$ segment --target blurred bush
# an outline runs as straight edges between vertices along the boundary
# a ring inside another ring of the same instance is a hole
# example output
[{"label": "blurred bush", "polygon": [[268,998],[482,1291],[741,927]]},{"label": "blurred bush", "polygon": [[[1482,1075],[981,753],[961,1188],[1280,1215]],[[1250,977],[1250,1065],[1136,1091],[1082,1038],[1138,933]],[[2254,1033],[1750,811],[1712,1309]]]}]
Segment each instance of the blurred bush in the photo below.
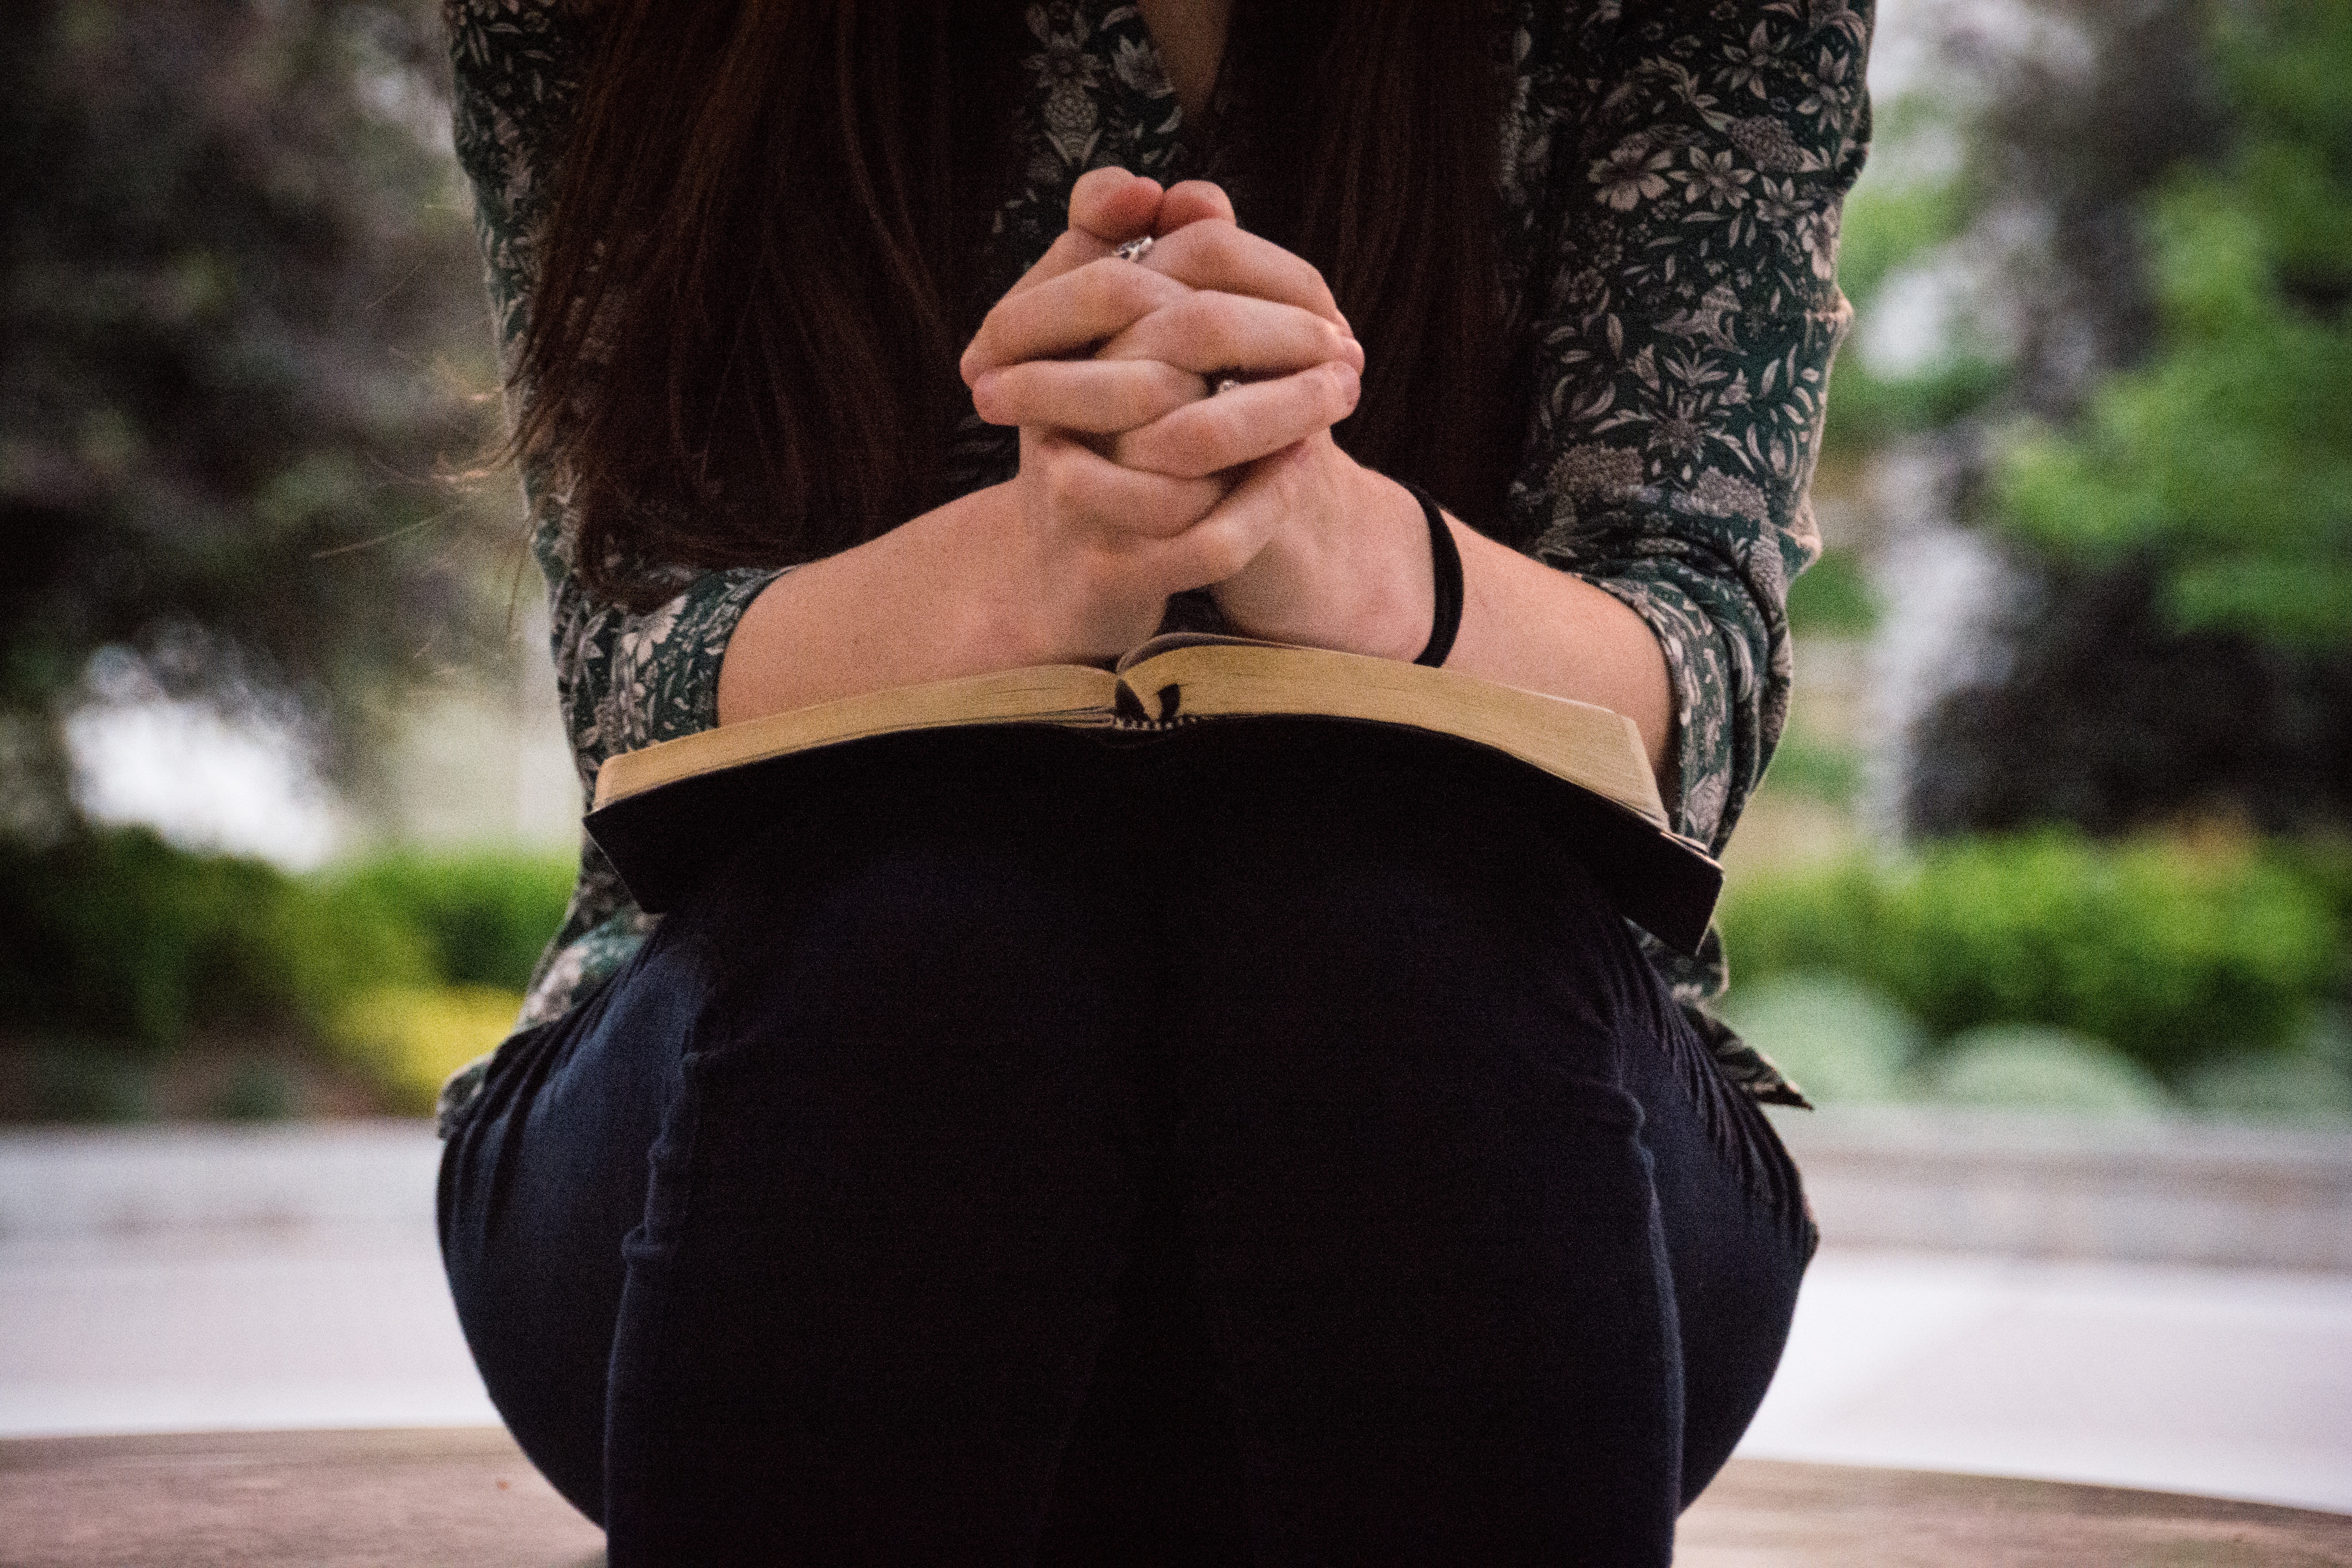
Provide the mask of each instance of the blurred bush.
[{"label": "blurred bush", "polygon": [[[404,1108],[418,1106],[420,1077],[488,1048],[508,1028],[536,957],[561,921],[572,877],[567,857],[491,850],[442,855],[400,851],[299,878],[257,860],[178,851],[144,827],[84,831],[41,849],[0,837],[0,1031],[35,1053],[28,1068],[35,1112],[67,1120],[120,1120],[137,1113],[136,1058],[173,1049],[200,1032],[294,1038],[364,1068]],[[257,1068],[225,1087],[217,1110],[247,1118],[282,1114],[286,1088]]]},{"label": "blurred bush", "polygon": [[349,999],[333,1022],[331,1035],[339,1056],[378,1085],[394,1110],[420,1115],[432,1112],[440,1085],[461,1066],[494,1047],[511,1027],[522,1000],[520,993],[486,985],[380,986]]},{"label": "blurred bush", "polygon": [[36,1121],[78,1123],[121,1123],[150,1120],[154,1111],[152,1087],[145,1060],[134,1052],[86,1041],[44,1040],[32,1046],[28,1068],[28,1110]]},{"label": "blurred bush", "polygon": [[394,850],[323,875],[314,884],[315,890],[338,906],[368,911],[414,932],[422,942],[427,972],[446,982],[522,990],[560,920],[577,875],[576,862],[569,857],[484,853],[452,856]]},{"label": "blurred bush", "polygon": [[2341,1126],[2352,1123],[2352,1022],[2340,1008],[2324,1008],[2294,1046],[2286,1051],[2259,1056],[2226,1058],[2201,1064],[2188,1074],[2180,1086],[2182,1100],[2198,1111],[2245,1121],[2300,1122]]},{"label": "blurred bush", "polygon": [[197,1027],[282,1030],[322,1018],[345,990],[388,972],[408,980],[426,977],[422,946],[415,932],[365,908],[336,900],[257,859],[185,854],[142,827],[79,833],[43,849],[0,838],[0,1026],[79,1035],[154,1049],[175,1046]]},{"label": "blurred bush", "polygon": [[1949,1041],[1939,1058],[1923,1067],[1917,1087],[1923,1098],[1948,1103],[1987,1107],[2052,1110],[2105,1115],[2160,1112],[2175,1106],[2173,1098],[2148,1069],[2107,1044],[2070,1030],[2034,1025],[1995,1025],[1967,1031]]},{"label": "blurred bush", "polygon": [[1832,548],[1790,586],[1787,606],[1792,627],[1799,636],[1866,637],[1877,626],[1881,609],[1858,552],[1848,548]]},{"label": "blurred bush", "polygon": [[[2169,1084],[2205,1063],[2247,1053],[2289,1052],[2345,983],[2347,915],[2335,847],[2271,847],[2255,841],[2208,844],[2155,837],[2101,844],[2060,830],[2025,836],[1946,841],[1907,863],[1882,866],[1860,860],[1751,878],[1727,895],[1720,917],[1739,993],[1766,981],[1811,973],[1834,975],[1875,992],[1941,1042],[1986,1025],[2039,1025],[2103,1041]],[[1738,1025],[1743,1005],[1735,1001],[1726,1013]]]},{"label": "blurred bush", "polygon": [[1800,1084],[1810,1097],[1822,1104],[1881,1102],[1906,1098],[1906,1071],[1927,1044],[1924,1029],[1885,997],[1852,979],[1831,973],[1801,973],[1780,976],[1735,990],[1724,1004],[1725,1019]]}]

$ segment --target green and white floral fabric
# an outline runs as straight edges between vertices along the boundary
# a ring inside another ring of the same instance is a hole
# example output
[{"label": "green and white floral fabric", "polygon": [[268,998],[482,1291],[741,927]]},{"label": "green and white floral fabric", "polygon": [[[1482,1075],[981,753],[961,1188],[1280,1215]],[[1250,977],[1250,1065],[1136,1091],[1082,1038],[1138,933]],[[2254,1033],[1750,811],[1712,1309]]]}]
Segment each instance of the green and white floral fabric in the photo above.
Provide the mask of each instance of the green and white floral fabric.
[{"label": "green and white floral fabric", "polygon": [[[1786,588],[1820,549],[1808,499],[1831,362],[1851,316],[1833,279],[1840,206],[1865,156],[1870,0],[1523,0],[1507,41],[1509,81],[1498,175],[1507,321],[1537,368],[1522,464],[1497,532],[1531,541],[1538,558],[1586,577],[1633,607],[1657,633],[1674,680],[1677,722],[1668,805],[1682,831],[1720,848],[1770,755],[1785,718],[1790,675]],[[1220,170],[1220,128],[1245,126],[1248,108],[1223,90],[1204,145],[1188,146],[1183,118],[1137,7],[1095,0],[1049,0],[1028,7],[1030,93],[1015,128],[1023,153],[978,276],[1000,287],[1028,268],[1063,227],[1070,186],[1086,169],[1115,164],[1166,180]],[[591,597],[571,571],[568,499],[558,473],[525,473],[534,548],[550,585],[560,699],[586,792],[606,757],[715,725],[717,675],[732,628],[775,570],[680,573],[676,597],[646,615]],[[555,0],[448,0],[458,155],[474,184],[499,336],[511,349],[531,307],[533,242],[593,41],[593,9]],[[530,985],[522,1025],[556,1017],[618,967],[652,927],[592,845],[570,910]],[[1726,983],[1713,936],[1696,962],[1649,947],[1735,1079],[1759,1100],[1802,1102],[1771,1066],[1697,1009]],[[1017,457],[1013,436],[969,419],[955,443],[954,474],[969,489],[1010,476]],[[479,1064],[451,1082],[444,1114],[463,1107],[479,1082]]]}]

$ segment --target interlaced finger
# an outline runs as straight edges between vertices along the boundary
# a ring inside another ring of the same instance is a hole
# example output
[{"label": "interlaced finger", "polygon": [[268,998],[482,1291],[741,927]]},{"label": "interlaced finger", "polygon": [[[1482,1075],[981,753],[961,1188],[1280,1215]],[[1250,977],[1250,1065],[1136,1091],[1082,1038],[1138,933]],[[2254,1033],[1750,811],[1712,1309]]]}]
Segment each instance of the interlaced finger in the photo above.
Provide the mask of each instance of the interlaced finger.
[{"label": "interlaced finger", "polygon": [[1197,289],[1235,294],[1295,306],[1324,319],[1353,335],[1320,271],[1298,256],[1230,222],[1210,219],[1189,223],[1157,239],[1140,264]]},{"label": "interlaced finger", "polygon": [[1034,360],[984,373],[973,384],[974,402],[981,417],[994,425],[1044,426],[1096,435],[1113,435],[1146,426],[1206,396],[1207,386],[1201,376],[1157,360]]},{"label": "interlaced finger", "polygon": [[1203,375],[1224,368],[1265,374],[1285,374],[1331,360],[1345,360],[1360,371],[1363,353],[1358,344],[1327,319],[1293,305],[1234,294],[1189,289],[1136,320],[1101,345],[1097,357],[1111,359],[1158,359]]},{"label": "interlaced finger", "polygon": [[1124,534],[1141,539],[1171,537],[1186,530],[1212,510],[1232,487],[1228,479],[1176,478],[1125,468],[1101,456],[1073,437],[1052,431],[1024,432],[1023,465],[1040,468],[1046,503],[1064,519],[1078,521],[1097,543],[1115,542]]},{"label": "interlaced finger", "polygon": [[1086,353],[1158,310],[1188,297],[1194,291],[1177,280],[1119,258],[1099,260],[1005,298],[991,311],[963,357],[961,370],[968,384],[992,370],[1033,360],[1067,358]]},{"label": "interlaced finger", "polygon": [[1122,466],[1176,478],[1201,478],[1255,461],[1327,429],[1353,412],[1360,391],[1358,373],[1343,361],[1330,361],[1283,377],[1241,384],[1221,395],[1192,402],[1147,425],[1128,430],[1113,443],[1108,456]]}]

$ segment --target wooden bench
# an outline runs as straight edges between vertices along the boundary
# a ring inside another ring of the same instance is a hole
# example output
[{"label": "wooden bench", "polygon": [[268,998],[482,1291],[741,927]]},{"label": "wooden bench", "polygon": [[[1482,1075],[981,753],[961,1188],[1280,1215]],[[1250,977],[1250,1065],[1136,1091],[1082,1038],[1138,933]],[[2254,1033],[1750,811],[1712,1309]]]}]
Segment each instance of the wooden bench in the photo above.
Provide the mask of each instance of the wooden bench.
[{"label": "wooden bench", "polygon": [[[499,1429],[427,1429],[25,1439],[0,1442],[0,1564],[18,1568],[410,1568],[422,1564],[496,1564],[509,1568],[590,1568],[602,1563],[601,1533],[563,1503]],[[2121,1489],[1949,1475],[1737,1460],[1684,1521],[1679,1563],[1689,1568],[2300,1568],[2352,1563],[2352,1517]]]}]

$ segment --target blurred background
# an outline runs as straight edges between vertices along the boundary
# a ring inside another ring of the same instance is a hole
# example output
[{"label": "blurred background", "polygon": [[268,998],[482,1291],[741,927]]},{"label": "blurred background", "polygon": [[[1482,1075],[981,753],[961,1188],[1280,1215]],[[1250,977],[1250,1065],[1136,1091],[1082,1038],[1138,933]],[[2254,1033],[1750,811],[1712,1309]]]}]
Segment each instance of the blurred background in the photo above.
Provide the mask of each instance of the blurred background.
[{"label": "blurred background", "polygon": [[[1825,1103],[1906,1100],[2352,1123],[2352,1043],[2345,1009],[2352,852],[2352,22],[2342,0],[1889,0],[1874,63],[1877,150],[1847,212],[1841,272],[1860,323],[1838,364],[1816,497],[1828,552],[1795,589],[1799,692],[1789,734],[1736,845],[1724,925],[1738,984],[1730,1014]],[[495,469],[496,377],[464,189],[452,162],[436,8],[423,0],[37,0],[20,12],[0,83],[0,1115],[16,1122],[416,1112],[441,1071],[493,1040],[561,906],[576,817],[511,477]]]},{"label": "blurred background", "polygon": [[[2252,1470],[2215,1488],[2352,1507],[2352,0],[1885,0],[1873,66],[1877,150],[1846,211],[1842,274],[1860,323],[1837,364],[1815,499],[1828,550],[1792,594],[1799,685],[1789,734],[1733,846],[1722,921],[1737,982],[1727,1012],[1825,1108],[1780,1124],[1814,1146],[1830,1254],[1852,1242],[2332,1272],[2332,1295],[2262,1296],[2267,1323],[2327,1324],[2322,1342],[2263,1341],[2243,1376],[2321,1412],[2303,1483]],[[184,1184],[261,1144],[65,1140],[64,1125],[368,1127],[426,1113],[440,1078],[499,1039],[567,894],[579,813],[512,478],[496,468],[497,382],[466,193],[452,161],[436,7],[423,0],[25,0],[0,74],[0,1239],[46,1237],[28,1194],[100,1190],[115,1164]],[[2053,1151],[2108,1150],[2147,1203],[2210,1183],[2315,1194],[2295,1239],[2256,1210],[2212,1208],[2198,1235],[2124,1202],[2058,1239],[2016,1216],[2050,1199]],[[1801,1331],[1784,1385],[1891,1322],[1989,1300],[1983,1274],[1872,1274],[1816,1269],[1838,1330]],[[477,1389],[444,1405],[72,1406],[0,1392],[0,1426],[488,1418]],[[1778,1451],[2179,1481],[2215,1470],[2031,1458],[2016,1431],[1979,1447],[1805,1447],[1793,1415]],[[0,1298],[65,1314],[94,1298],[37,1251],[0,1255]],[[64,1330],[0,1371],[54,1391],[95,1353]],[[1918,1203],[1874,1232],[1843,1192],[1884,1197],[1903,1158]],[[1997,1166],[2012,1177],[2005,1232],[1953,1195]],[[429,1205],[430,1137],[411,1122],[389,1170]],[[2204,1331],[2148,1350],[2148,1366],[2211,1359]],[[1843,1167],[1840,1127],[1880,1152]],[[447,1317],[424,1253],[417,1300]]]}]

